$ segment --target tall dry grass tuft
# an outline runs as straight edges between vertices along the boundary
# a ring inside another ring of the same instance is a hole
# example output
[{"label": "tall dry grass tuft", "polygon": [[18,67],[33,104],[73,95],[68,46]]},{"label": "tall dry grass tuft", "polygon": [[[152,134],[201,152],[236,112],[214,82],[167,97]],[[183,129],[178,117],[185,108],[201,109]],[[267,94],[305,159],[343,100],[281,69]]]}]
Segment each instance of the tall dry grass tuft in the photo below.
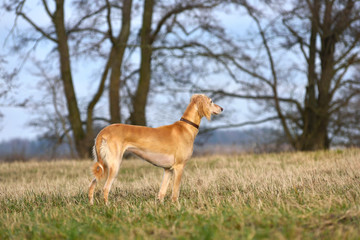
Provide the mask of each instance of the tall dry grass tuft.
[{"label": "tall dry grass tuft", "polygon": [[34,238],[50,236],[55,233],[66,238],[81,238],[118,237],[122,238],[197,237],[203,236],[232,238],[236,237],[253,238],[304,238],[357,239],[360,235],[360,149],[350,149],[341,151],[224,156],[201,157],[191,159],[186,167],[182,183],[179,205],[170,204],[169,191],[164,206],[155,201],[163,174],[162,170],[138,159],[124,160],[110,195],[110,206],[105,208],[101,194],[102,183],[98,185],[98,192],[95,197],[95,207],[88,206],[87,197],[87,187],[92,178],[90,172],[91,161],[72,161],[13,163],[0,163],[0,235],[9,236],[16,233],[18,237],[26,237],[26,232],[32,232]]}]

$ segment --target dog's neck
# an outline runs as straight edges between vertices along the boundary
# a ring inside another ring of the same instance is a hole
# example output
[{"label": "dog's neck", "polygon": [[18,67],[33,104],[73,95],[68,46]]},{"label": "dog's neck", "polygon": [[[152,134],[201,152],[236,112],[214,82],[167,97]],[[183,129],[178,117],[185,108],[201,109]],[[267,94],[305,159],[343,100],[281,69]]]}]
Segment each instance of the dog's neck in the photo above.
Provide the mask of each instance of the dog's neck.
[{"label": "dog's neck", "polygon": [[186,109],[182,117],[183,118],[194,123],[195,124],[199,126],[201,121],[201,116],[199,114],[197,107],[194,103],[190,103]]}]

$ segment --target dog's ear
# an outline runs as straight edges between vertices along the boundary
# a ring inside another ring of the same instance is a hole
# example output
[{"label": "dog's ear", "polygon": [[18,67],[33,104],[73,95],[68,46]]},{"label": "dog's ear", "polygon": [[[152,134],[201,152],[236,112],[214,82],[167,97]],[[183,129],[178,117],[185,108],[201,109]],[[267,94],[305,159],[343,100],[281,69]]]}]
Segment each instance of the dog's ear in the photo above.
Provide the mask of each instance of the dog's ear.
[{"label": "dog's ear", "polygon": [[211,118],[211,112],[209,104],[207,101],[206,97],[199,95],[201,96],[197,96],[196,99],[194,99],[198,108],[198,111],[201,117],[206,117],[210,122]]}]

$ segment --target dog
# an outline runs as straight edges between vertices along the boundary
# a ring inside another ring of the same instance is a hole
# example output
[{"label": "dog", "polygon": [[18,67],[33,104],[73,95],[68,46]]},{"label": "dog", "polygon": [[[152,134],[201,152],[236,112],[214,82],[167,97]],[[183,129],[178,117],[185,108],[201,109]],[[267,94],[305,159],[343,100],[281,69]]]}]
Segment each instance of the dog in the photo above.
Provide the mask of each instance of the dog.
[{"label": "dog", "polygon": [[174,178],[172,193],[172,202],[177,202],[179,197],[180,183],[185,165],[192,155],[194,142],[202,117],[206,117],[209,121],[212,115],[219,115],[223,110],[223,108],[213,103],[211,99],[205,95],[201,94],[194,94],[191,98],[190,103],[187,107],[181,119],[173,124],[154,128],[140,126],[121,124],[113,124],[106,127],[100,131],[95,140],[93,152],[95,162],[92,169],[95,178],[91,181],[88,195],[90,204],[93,205],[93,197],[96,184],[100,179],[107,177],[103,190],[105,204],[108,204],[108,197],[110,189],[121,165],[123,155],[125,151],[131,152],[150,163],[156,166],[164,169],[164,173],[162,182],[158,196],[158,200],[162,203],[164,199],[172,174]]}]

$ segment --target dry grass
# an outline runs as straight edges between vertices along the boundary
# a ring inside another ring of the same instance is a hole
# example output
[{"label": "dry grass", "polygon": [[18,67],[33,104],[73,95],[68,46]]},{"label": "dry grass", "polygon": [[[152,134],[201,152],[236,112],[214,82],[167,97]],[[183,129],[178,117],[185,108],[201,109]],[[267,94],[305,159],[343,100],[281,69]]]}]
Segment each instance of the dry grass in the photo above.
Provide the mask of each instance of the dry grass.
[{"label": "dry grass", "polygon": [[157,203],[155,199],[162,177],[162,170],[136,159],[123,162],[117,181],[114,184],[110,196],[111,203],[109,207],[104,206],[100,191],[96,196],[95,206],[87,206],[87,188],[91,179],[90,172],[91,161],[67,161],[0,164],[0,238],[10,239],[14,238],[47,238],[100,239],[104,237],[126,239],[170,238],[217,239],[251,238],[282,239],[360,239],[360,149],[351,149],[342,151],[331,151],[307,153],[295,153],[205,157],[192,159],[186,167],[178,205],[171,204],[168,196],[164,205]]}]

